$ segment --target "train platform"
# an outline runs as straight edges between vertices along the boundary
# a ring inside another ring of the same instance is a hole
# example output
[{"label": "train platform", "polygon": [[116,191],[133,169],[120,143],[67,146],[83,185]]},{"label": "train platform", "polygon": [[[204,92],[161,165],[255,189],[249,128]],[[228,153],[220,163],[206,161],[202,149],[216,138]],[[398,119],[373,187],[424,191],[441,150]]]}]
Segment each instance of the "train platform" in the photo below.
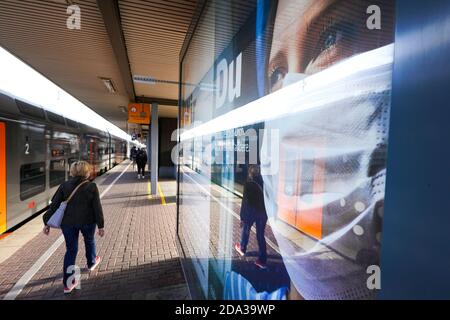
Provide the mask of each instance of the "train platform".
[{"label": "train platform", "polygon": [[151,185],[148,177],[139,180],[129,161],[125,161],[95,180],[99,188],[105,219],[105,236],[101,238],[96,236],[98,253],[103,259],[98,268],[91,272],[84,271],[86,263],[84,249],[81,236],[77,262],[81,270],[81,290],[76,290],[69,295],[63,295],[62,284],[62,267],[65,250],[63,237],[59,230],[52,229],[48,237],[42,233],[41,215],[12,233],[0,238],[0,245],[3,249],[0,253],[0,299],[10,300],[15,299],[172,299],[190,299],[175,242],[176,232],[176,206],[175,202],[176,182],[172,180],[158,182],[158,196],[151,196]]}]

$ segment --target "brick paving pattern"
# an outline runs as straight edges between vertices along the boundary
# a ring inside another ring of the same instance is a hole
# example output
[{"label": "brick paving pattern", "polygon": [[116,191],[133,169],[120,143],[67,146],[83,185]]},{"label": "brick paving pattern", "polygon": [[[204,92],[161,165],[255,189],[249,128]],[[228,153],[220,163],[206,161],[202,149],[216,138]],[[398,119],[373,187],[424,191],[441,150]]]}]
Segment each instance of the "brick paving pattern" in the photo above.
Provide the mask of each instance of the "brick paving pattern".
[{"label": "brick paving pattern", "polygon": [[[172,204],[162,205],[160,197],[150,197],[148,180],[138,180],[131,166],[102,199],[102,203],[105,217],[105,228],[106,234],[103,239],[96,236],[98,253],[103,259],[98,268],[90,273],[84,270],[86,263],[84,246],[81,234],[77,262],[82,269],[81,290],[75,290],[71,295],[64,295],[62,289],[62,268],[65,248],[63,243],[53,254],[25,287],[17,299],[189,299],[188,293],[175,243],[176,206]],[[39,234],[28,243],[0,265],[0,300],[8,292],[17,281],[54,242],[62,233],[58,230],[52,230],[49,237]],[[101,194],[129,163],[125,162],[115,168],[108,178],[97,184]],[[166,182],[167,186],[176,182]],[[168,186],[169,190],[175,189]]]}]

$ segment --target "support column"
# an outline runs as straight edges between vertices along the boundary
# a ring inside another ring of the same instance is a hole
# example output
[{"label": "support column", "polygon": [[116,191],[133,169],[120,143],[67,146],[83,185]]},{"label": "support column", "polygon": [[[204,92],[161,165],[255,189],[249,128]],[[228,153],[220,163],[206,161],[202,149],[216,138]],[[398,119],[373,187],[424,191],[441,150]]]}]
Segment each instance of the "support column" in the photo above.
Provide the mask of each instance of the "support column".
[{"label": "support column", "polygon": [[156,196],[157,192],[158,172],[158,153],[159,145],[158,140],[159,142],[158,113],[158,104],[154,102],[151,108],[151,118],[150,135],[149,139],[151,146],[150,150],[151,154],[149,158],[150,162],[151,178],[151,194]]}]

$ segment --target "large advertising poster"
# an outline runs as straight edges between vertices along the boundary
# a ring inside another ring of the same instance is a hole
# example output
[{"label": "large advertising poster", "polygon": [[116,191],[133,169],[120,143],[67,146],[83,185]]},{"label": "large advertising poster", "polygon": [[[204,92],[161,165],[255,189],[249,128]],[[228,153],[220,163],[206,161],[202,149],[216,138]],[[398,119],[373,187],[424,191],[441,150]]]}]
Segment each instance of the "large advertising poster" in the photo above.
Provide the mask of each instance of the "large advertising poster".
[{"label": "large advertising poster", "polygon": [[[395,0],[289,0],[269,1],[260,0],[250,2],[255,6],[230,38],[229,43],[217,56],[196,88],[185,91],[182,123],[186,126],[180,136],[183,150],[183,177],[189,169],[189,179],[207,179],[209,196],[208,226],[212,236],[216,233],[221,235],[211,249],[209,282],[211,297],[230,299],[374,299],[381,285],[379,265],[381,242],[394,38]],[[224,1],[210,1],[209,5],[218,17]],[[234,1],[230,1],[227,13],[231,16],[239,14]],[[190,231],[180,224],[179,236]],[[181,205],[179,211],[180,217],[189,210]],[[183,204],[183,181],[180,185],[180,199]],[[214,255],[215,246],[220,247],[221,255]],[[200,139],[202,144],[199,148],[195,142]],[[217,256],[229,263],[219,262]],[[223,218],[229,212],[231,219]],[[189,84],[189,77],[182,81]]]}]

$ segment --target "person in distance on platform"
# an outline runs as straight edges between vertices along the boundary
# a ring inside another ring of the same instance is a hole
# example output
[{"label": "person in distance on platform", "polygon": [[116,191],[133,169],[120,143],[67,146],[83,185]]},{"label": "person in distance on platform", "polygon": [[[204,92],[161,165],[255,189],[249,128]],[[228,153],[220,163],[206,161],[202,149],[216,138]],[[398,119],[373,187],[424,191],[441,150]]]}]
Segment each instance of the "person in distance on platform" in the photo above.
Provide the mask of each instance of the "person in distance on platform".
[{"label": "person in distance on platform", "polygon": [[[43,216],[44,228],[44,234],[49,235],[50,231],[48,224],[49,220],[59,207],[62,201],[66,201],[71,197],[67,204],[61,224],[62,233],[63,233],[66,245],[66,251],[64,259],[63,275],[64,293],[70,293],[74,289],[79,288],[79,279],[73,276],[76,271],[76,260],[78,249],[78,239],[80,231],[84,239],[87,263],[87,268],[91,271],[95,269],[101,261],[100,257],[96,254],[95,231],[98,227],[98,236],[104,237],[104,218],[98,189],[96,184],[88,180],[92,172],[91,166],[86,161],[77,161],[72,164],[70,168],[70,179],[61,184],[53,197],[49,208]],[[72,191],[79,187],[75,192]]]},{"label": "person in distance on platform", "polygon": [[130,160],[132,161],[132,165],[134,171],[135,169],[136,161],[137,151],[136,146],[133,146],[130,151]]},{"label": "person in distance on platform", "polygon": [[136,161],[138,168],[138,178],[139,180],[142,176],[143,180],[145,177],[145,167],[147,163],[148,157],[147,159],[147,154],[145,150],[146,149],[138,149],[138,152],[136,156]]}]

